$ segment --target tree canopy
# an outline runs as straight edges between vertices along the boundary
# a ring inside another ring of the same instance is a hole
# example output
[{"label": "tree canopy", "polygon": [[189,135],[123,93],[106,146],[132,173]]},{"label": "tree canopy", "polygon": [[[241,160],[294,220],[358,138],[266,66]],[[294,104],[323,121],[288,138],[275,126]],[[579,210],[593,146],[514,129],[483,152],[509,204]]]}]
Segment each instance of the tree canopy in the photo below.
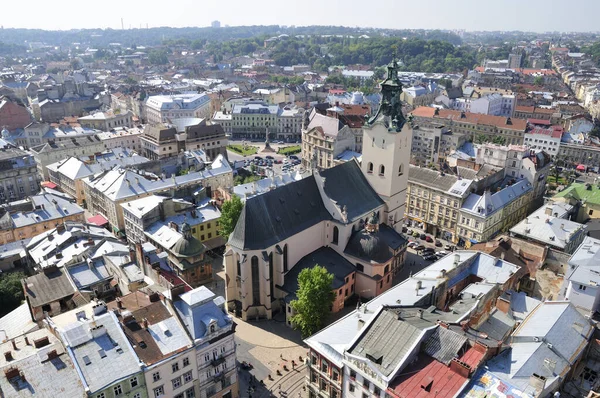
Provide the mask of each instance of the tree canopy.
[{"label": "tree canopy", "polygon": [[335,297],[335,293],[332,289],[333,275],[327,271],[324,267],[316,265],[312,268],[307,268],[302,270],[298,277],[298,281],[299,287],[296,293],[297,299],[292,301],[291,305],[295,312],[291,319],[292,323],[295,328],[300,329],[303,337],[309,336],[317,332],[324,326],[331,309]]},{"label": "tree canopy", "polygon": [[220,228],[222,236],[227,240],[229,236],[234,230],[244,205],[241,200],[237,195],[232,195],[231,199],[223,203],[221,211],[221,217],[219,221]]},{"label": "tree canopy", "polygon": [[25,298],[21,281],[25,276],[22,272],[13,272],[11,273],[5,273],[0,276],[0,301],[2,305],[0,309],[0,318],[19,306]]}]

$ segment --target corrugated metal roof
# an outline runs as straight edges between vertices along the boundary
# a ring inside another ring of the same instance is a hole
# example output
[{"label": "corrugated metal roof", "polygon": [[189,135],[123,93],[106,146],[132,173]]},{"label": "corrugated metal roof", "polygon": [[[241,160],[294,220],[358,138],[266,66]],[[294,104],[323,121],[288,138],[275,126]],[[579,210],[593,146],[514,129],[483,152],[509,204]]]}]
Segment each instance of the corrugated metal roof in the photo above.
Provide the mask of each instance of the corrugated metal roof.
[{"label": "corrugated metal roof", "polygon": [[439,361],[447,365],[448,365],[453,358],[457,357],[460,350],[465,344],[468,339],[451,330],[438,326],[433,332],[433,333],[424,343],[422,350],[429,355]]}]

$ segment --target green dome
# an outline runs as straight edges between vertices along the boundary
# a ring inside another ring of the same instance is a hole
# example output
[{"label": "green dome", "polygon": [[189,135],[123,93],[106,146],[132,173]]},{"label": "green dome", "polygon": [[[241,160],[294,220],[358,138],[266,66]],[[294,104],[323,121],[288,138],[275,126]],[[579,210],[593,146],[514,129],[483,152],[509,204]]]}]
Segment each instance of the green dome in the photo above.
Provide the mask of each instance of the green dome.
[{"label": "green dome", "polygon": [[[192,236],[187,238],[183,236],[175,243],[171,250],[176,256],[181,257],[191,257],[198,256],[205,252],[206,248],[199,240]],[[182,227],[183,230],[183,224]]]}]

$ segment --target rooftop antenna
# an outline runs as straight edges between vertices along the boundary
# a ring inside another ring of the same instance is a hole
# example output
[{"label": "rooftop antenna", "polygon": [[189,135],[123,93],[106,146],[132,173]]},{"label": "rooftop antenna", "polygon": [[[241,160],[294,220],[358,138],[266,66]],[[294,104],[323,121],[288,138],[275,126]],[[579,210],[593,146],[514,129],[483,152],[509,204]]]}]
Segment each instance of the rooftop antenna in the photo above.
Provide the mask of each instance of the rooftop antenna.
[{"label": "rooftop antenna", "polygon": [[124,30],[124,21],[122,17],[121,20],[122,30]]}]

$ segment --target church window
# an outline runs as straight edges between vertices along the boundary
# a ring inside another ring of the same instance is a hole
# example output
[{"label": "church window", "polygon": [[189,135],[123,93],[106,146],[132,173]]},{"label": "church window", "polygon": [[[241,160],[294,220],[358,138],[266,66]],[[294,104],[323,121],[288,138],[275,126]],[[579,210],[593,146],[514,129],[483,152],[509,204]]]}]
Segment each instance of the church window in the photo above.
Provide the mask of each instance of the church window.
[{"label": "church window", "polygon": [[400,176],[404,174],[404,165],[402,164],[400,164],[398,172],[398,176]]},{"label": "church window", "polygon": [[288,249],[287,244],[285,244],[283,250],[283,272],[287,272],[288,270]]},{"label": "church window", "polygon": [[258,256],[253,256],[251,260],[252,287],[252,299],[253,305],[260,305],[260,279],[258,264]]},{"label": "church window", "polygon": [[333,236],[332,243],[337,245],[338,244],[339,234],[339,230],[337,226],[334,226],[333,231]]},{"label": "church window", "polygon": [[373,173],[373,163],[369,162],[368,165],[368,173]]},{"label": "church window", "polygon": [[362,264],[358,263],[356,263],[356,268],[358,271],[363,272],[364,270],[364,266]]},{"label": "church window", "polygon": [[269,255],[269,273],[270,291],[271,301],[275,301],[274,290],[274,278],[273,274],[274,270],[273,263],[273,255],[272,251]]},{"label": "church window", "polygon": [[384,175],[385,173],[385,167],[384,165],[380,165],[379,170],[379,175]]}]

